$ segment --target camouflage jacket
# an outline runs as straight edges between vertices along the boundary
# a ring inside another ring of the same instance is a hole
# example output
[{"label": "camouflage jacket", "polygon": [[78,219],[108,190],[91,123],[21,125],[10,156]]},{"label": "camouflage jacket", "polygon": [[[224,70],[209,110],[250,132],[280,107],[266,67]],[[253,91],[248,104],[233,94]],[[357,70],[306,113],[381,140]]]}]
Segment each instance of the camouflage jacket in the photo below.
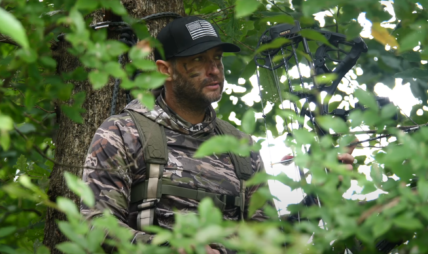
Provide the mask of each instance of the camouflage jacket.
[{"label": "camouflage jacket", "polygon": [[[130,204],[130,192],[132,186],[146,180],[146,167],[143,156],[143,150],[136,127],[129,114],[125,112],[118,115],[111,116],[99,127],[94,136],[85,161],[85,166],[107,169],[103,170],[84,169],[83,179],[90,187],[95,194],[96,206],[91,210],[82,203],[80,212],[88,219],[101,215],[105,209],[110,210],[119,220],[122,225],[129,228],[134,234],[134,241],[150,242],[153,236],[144,232],[136,231],[137,206]],[[131,110],[142,114],[164,126],[167,139],[168,155],[168,162],[162,177],[169,179],[172,184],[182,187],[194,189],[201,188],[213,193],[239,196],[240,182],[235,174],[233,165],[227,154],[209,156],[199,159],[193,158],[193,155],[202,142],[214,136],[215,112],[210,106],[202,123],[195,125],[190,124],[169,109],[163,99],[159,97],[155,106],[154,110],[149,110],[135,100],[126,106],[126,110]],[[197,212],[198,201],[166,195],[164,195],[157,204],[155,211],[155,224],[165,228],[171,229],[174,223],[174,212]],[[224,220],[239,220],[239,207],[226,207],[223,213]],[[251,153],[252,168],[255,172],[263,170],[263,163],[259,153]],[[252,217],[247,219],[260,221],[268,219],[261,211],[257,211]],[[259,186],[246,189],[246,210],[248,209],[249,199]]]}]

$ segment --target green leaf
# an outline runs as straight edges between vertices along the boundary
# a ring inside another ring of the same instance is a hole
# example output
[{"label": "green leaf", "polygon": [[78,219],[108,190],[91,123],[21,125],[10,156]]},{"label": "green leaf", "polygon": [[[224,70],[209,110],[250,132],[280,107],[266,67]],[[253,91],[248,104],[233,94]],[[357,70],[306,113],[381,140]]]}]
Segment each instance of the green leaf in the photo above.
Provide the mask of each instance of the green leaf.
[{"label": "green leaf", "polygon": [[366,106],[371,110],[376,111],[376,112],[379,111],[379,107],[377,102],[373,95],[370,93],[361,89],[357,89],[354,93],[354,95],[358,98],[359,102]]},{"label": "green leaf", "polygon": [[106,53],[113,57],[116,57],[124,53],[128,50],[128,46],[122,42],[110,40],[106,42]]},{"label": "green leaf", "polygon": [[428,182],[424,179],[422,178],[418,180],[417,189],[419,193],[420,197],[421,195],[422,200],[427,201],[428,197]]},{"label": "green leaf", "polygon": [[101,1],[102,6],[108,9],[111,9],[115,14],[120,15],[126,15],[127,13],[126,9],[125,8],[121,3],[120,1]]},{"label": "green leaf", "polygon": [[63,252],[64,253],[69,254],[86,253],[87,253],[84,249],[75,243],[69,242],[64,242],[57,245],[56,244],[56,248]]},{"label": "green leaf", "polygon": [[309,39],[321,42],[333,48],[337,48],[330,44],[330,43],[326,38],[326,37],[319,32],[318,32],[314,30],[304,29],[305,30],[301,30],[300,33],[302,36],[308,39]]},{"label": "green leaf", "polygon": [[421,229],[423,226],[421,222],[417,219],[413,217],[411,217],[407,215],[399,215],[393,219],[394,224],[399,227],[404,229],[411,230]]},{"label": "green leaf", "polygon": [[89,73],[89,80],[91,83],[94,89],[99,89],[103,87],[107,84],[108,80],[108,74],[104,72],[98,70],[94,70]]},{"label": "green leaf", "polygon": [[130,93],[134,96],[133,97],[138,99],[142,105],[145,105],[148,109],[152,110],[154,107],[155,103],[155,99],[153,95],[149,92],[145,90],[134,90]]},{"label": "green leaf", "polygon": [[6,226],[8,227],[4,227],[0,228],[0,238],[6,237],[7,236],[15,232],[17,228],[16,226]]},{"label": "green leaf", "polygon": [[251,109],[247,111],[246,111],[242,119],[242,129],[245,133],[250,134],[251,134],[254,132],[256,124],[255,113],[256,112],[252,109]]},{"label": "green leaf", "polygon": [[236,18],[241,18],[249,15],[256,11],[258,7],[260,4],[260,2],[256,0],[237,0],[236,3],[235,10],[236,14]]},{"label": "green leaf", "polygon": [[164,84],[166,77],[167,76],[159,72],[152,72],[150,73],[143,73],[137,76],[134,83],[138,85],[138,87],[146,89],[152,89],[157,88]]},{"label": "green leaf", "polygon": [[49,248],[43,245],[42,245],[38,247],[37,250],[36,254],[50,254],[50,252]]},{"label": "green leaf", "polygon": [[103,242],[105,237],[105,233],[104,230],[98,228],[94,228],[88,233],[87,238],[88,248],[91,253],[101,252],[101,246]]},{"label": "green leaf", "polygon": [[333,117],[329,115],[325,115],[323,116],[319,116],[317,119],[317,121],[323,129],[327,130],[332,129],[337,133],[347,133],[348,131],[348,127],[344,121],[341,118],[337,117]]},{"label": "green leaf", "polygon": [[423,42],[425,38],[426,34],[426,31],[422,29],[423,30],[416,30],[411,32],[404,37],[400,42],[400,52],[410,50],[419,45],[419,42]]},{"label": "green leaf", "polygon": [[372,25],[371,32],[372,36],[379,42],[384,45],[389,45],[392,47],[399,47],[399,46],[395,38],[395,37],[392,36],[386,28],[382,27],[380,23],[376,22],[375,21]]},{"label": "green leaf", "polygon": [[298,130],[293,130],[293,133],[292,133],[298,143],[303,144],[311,144],[315,139],[315,134],[305,129],[296,129]]},{"label": "green leaf", "polygon": [[251,60],[244,69],[240,75],[241,78],[247,79],[247,80],[253,76],[256,70],[256,66],[254,61]]},{"label": "green leaf", "polygon": [[67,186],[76,194],[80,197],[81,197],[82,201],[90,208],[94,206],[95,202],[94,194],[87,184],[80,179],[76,176],[68,172],[65,172],[64,175],[66,182]]},{"label": "green leaf", "polygon": [[173,237],[172,232],[167,231],[163,231],[160,233],[155,235],[151,243],[155,245],[161,244],[167,242]]},{"label": "green leaf", "polygon": [[41,56],[43,57],[39,57],[41,58],[39,59],[42,64],[48,67],[52,68],[56,68],[57,64],[57,62],[51,57],[45,56]]},{"label": "green leaf", "polygon": [[98,1],[96,1],[78,0],[75,5],[76,7],[77,8],[83,10],[90,10],[88,11],[96,10],[98,6]]},{"label": "green leaf", "polygon": [[32,124],[28,123],[26,123],[22,125],[17,128],[20,131],[25,134],[30,133],[36,131],[36,127]]},{"label": "green leaf", "polygon": [[315,82],[318,84],[325,84],[329,83],[333,81],[337,78],[337,74],[335,73],[326,73],[324,74],[323,74],[315,76]]},{"label": "green leaf", "polygon": [[23,26],[22,25],[12,14],[1,8],[0,9],[0,25],[0,33],[6,35],[10,37],[22,47],[25,49],[29,49],[29,44],[28,39]]},{"label": "green leaf", "polygon": [[349,25],[346,27],[345,34],[347,41],[350,41],[355,38],[360,36],[361,30],[362,32],[362,28],[361,26],[358,22],[354,21],[354,22],[351,21]]},{"label": "green leaf", "polygon": [[17,254],[17,251],[14,249],[6,245],[0,245],[0,253],[11,254]]},{"label": "green leaf", "polygon": [[426,74],[427,70],[422,69],[418,68],[410,68],[404,71],[400,72],[399,72],[394,75],[395,78],[409,78],[414,79],[412,78],[421,79],[427,79],[427,75]]},{"label": "green leaf", "polygon": [[199,203],[198,208],[199,214],[202,221],[205,225],[216,224],[218,225],[221,221],[221,214],[217,208],[215,207],[213,202],[211,198],[205,198]]},{"label": "green leaf", "polygon": [[68,117],[72,120],[77,123],[83,123],[83,119],[81,115],[79,110],[74,107],[73,107],[66,105],[61,105],[60,107],[62,112]]},{"label": "green leaf", "polygon": [[215,136],[204,142],[202,144],[198,149],[194,155],[193,157],[196,158],[200,158],[214,154],[221,154],[236,150],[237,150],[240,145],[239,141],[236,137],[228,135],[222,135],[220,136]]},{"label": "green leaf", "polygon": [[[126,75],[125,71],[121,68],[121,65],[117,62],[108,62],[108,63],[104,65],[104,71],[108,74],[116,78],[122,78],[126,76]],[[91,75],[92,71],[90,74]],[[91,79],[91,76],[90,77]],[[108,82],[108,79],[107,80]]]},{"label": "green leaf", "polygon": [[255,53],[259,53],[266,50],[270,49],[274,49],[279,48],[284,44],[290,42],[288,39],[281,37],[276,38],[276,39],[269,43],[261,45],[259,48],[258,47]]},{"label": "green leaf", "polygon": [[390,119],[397,114],[397,107],[393,104],[389,104],[383,107],[382,106],[381,113],[381,118],[384,119]]},{"label": "green leaf", "polygon": [[375,224],[373,228],[373,234],[376,238],[382,235],[388,231],[392,226],[392,222],[390,220],[382,219],[378,219]]},{"label": "green leaf", "polygon": [[0,113],[0,130],[6,130],[4,131],[12,130],[13,128],[13,121],[11,117],[7,115],[1,115]]},{"label": "green leaf", "polygon": [[79,212],[76,205],[74,202],[67,198],[62,197],[58,197],[57,200],[57,204],[60,210],[66,214],[68,216],[77,217],[79,216]]},{"label": "green leaf", "polygon": [[155,71],[157,68],[156,64],[153,61],[145,59],[137,59],[133,61],[132,60],[132,64],[139,69],[146,71]]},{"label": "green leaf", "polygon": [[67,238],[73,242],[77,243],[81,247],[86,249],[88,246],[86,239],[82,233],[78,228],[74,227],[73,227],[71,223],[67,221],[59,221],[57,223],[60,230]]}]

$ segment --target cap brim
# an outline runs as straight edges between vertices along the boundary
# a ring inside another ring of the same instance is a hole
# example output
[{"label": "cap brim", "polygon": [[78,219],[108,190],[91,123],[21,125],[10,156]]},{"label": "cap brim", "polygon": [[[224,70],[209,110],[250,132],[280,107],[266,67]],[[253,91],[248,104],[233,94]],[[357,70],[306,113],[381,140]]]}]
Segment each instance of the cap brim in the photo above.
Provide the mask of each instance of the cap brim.
[{"label": "cap brim", "polygon": [[212,48],[219,46],[223,49],[223,52],[239,52],[240,48],[234,44],[230,43],[226,43],[217,41],[212,41],[208,42],[204,42],[196,45],[174,56],[181,57],[195,55],[206,51]]}]

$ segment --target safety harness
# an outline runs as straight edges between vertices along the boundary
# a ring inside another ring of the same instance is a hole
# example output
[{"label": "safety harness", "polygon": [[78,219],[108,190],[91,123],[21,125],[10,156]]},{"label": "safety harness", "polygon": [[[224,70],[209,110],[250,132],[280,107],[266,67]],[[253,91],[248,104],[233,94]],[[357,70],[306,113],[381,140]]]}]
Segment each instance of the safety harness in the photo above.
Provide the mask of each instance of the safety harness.
[{"label": "safety harness", "polygon": [[[245,157],[229,153],[230,158],[235,170],[236,175],[240,181],[240,192],[239,196],[232,196],[213,193],[202,189],[192,189],[180,187],[173,185],[169,179],[162,178],[163,172],[168,160],[168,156],[167,141],[163,126],[149,119],[145,116],[139,113],[130,110],[126,110],[130,115],[136,126],[143,149],[144,160],[146,165],[146,173],[147,177],[145,181],[131,187],[131,204],[137,203],[138,212],[137,221],[137,229],[142,231],[144,226],[153,225],[154,217],[154,211],[157,203],[163,195],[171,195],[183,198],[187,198],[199,201],[206,197],[211,198],[216,206],[223,212],[226,207],[235,206],[240,208],[240,218],[242,221],[245,204],[245,180],[248,180],[253,174],[250,157]],[[243,134],[229,123],[220,119],[216,118],[216,122],[215,132],[220,135],[231,135],[241,139]]]}]

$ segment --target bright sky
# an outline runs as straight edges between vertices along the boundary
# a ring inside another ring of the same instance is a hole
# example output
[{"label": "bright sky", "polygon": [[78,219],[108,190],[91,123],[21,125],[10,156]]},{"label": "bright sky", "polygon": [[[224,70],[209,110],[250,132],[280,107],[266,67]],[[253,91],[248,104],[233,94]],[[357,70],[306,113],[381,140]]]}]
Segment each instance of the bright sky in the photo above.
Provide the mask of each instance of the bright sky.
[{"label": "bright sky", "polygon": [[[276,175],[283,172],[297,181],[299,178],[298,172],[293,163],[287,166],[278,164],[271,167],[271,163],[280,161],[283,156],[291,153],[291,150],[285,146],[284,142],[285,136],[283,124],[278,120],[277,130],[284,135],[277,137],[272,137],[270,131],[266,140],[262,144],[261,155],[264,161],[266,170],[269,174]],[[392,90],[382,83],[375,84],[375,92],[378,96],[387,97],[406,114],[409,115],[413,105],[420,102],[412,96],[410,89],[410,84],[402,84],[402,79],[396,79],[395,86]],[[280,202],[274,201],[281,214],[287,213],[287,206],[290,204],[298,203],[303,199],[304,195],[301,190],[296,190],[292,191],[289,187],[276,181],[271,181],[269,184],[272,194],[278,198]],[[365,195],[359,195],[362,189],[358,186],[356,181],[352,181],[352,187],[344,194],[344,198],[351,199],[374,199],[382,192],[378,191]],[[256,102],[260,102],[259,90],[256,76],[253,76],[250,80],[254,88],[246,95],[242,99],[247,105],[251,106]],[[359,16],[358,21],[364,28],[360,35],[364,38],[371,39],[371,23],[365,18],[365,14],[363,13]],[[352,91],[357,87],[365,88],[365,85],[359,85],[355,80],[350,83],[346,81],[339,85],[339,89],[348,93],[352,96]],[[236,92],[243,92],[246,90],[241,86],[237,85],[225,84],[225,92],[230,94],[232,89]],[[354,156],[363,155],[370,155],[373,148],[365,148],[363,149],[356,149],[353,154]],[[359,166],[358,171],[365,174],[370,181],[370,168],[366,166]],[[327,12],[316,14],[315,17],[320,22],[323,27],[324,15],[332,15]],[[359,75],[363,75],[363,70],[357,67],[356,71],[351,71],[347,74],[351,76]],[[381,1],[386,6],[387,10],[393,14],[393,9],[390,1]],[[228,119],[240,124],[240,120],[236,118],[236,116],[233,111]],[[358,135],[359,141],[368,138],[368,135]],[[271,106],[267,105],[265,109],[265,113],[271,110]],[[307,74],[310,72],[306,66],[306,70],[301,71]],[[291,75],[296,74],[296,70],[290,70]],[[238,83],[242,84],[246,81],[241,79]],[[256,117],[261,118],[262,113],[258,113]],[[239,98],[231,98],[235,101]],[[390,27],[387,23],[383,25]],[[394,21],[394,17],[389,21]],[[388,46],[385,47],[388,51]]]}]

